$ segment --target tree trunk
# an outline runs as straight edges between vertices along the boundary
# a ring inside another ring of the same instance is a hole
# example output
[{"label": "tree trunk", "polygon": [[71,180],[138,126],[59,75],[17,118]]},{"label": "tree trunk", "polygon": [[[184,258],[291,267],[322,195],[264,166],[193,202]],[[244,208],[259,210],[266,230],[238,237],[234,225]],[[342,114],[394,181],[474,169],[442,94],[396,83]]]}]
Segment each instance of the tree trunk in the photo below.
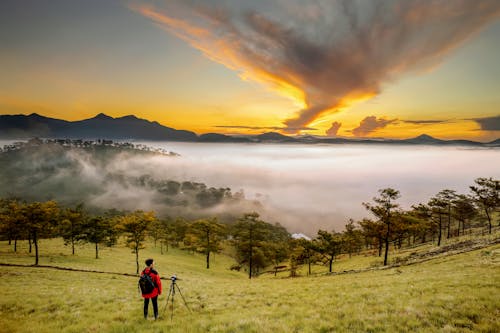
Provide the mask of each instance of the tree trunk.
[{"label": "tree trunk", "polygon": [[33,232],[33,241],[35,249],[35,265],[36,267],[39,263],[39,256],[38,243],[36,230],[34,231]]},{"label": "tree trunk", "polygon": [[490,235],[492,232],[492,227],[491,218],[488,212],[488,210],[485,206],[485,212],[488,219],[489,233]]},{"label": "tree trunk", "polygon": [[14,240],[14,252],[17,252],[17,236]]},{"label": "tree trunk", "polygon": [[442,231],[442,215],[440,212],[439,217],[439,223],[438,238],[438,242],[437,246],[440,246],[441,245]]},{"label": "tree trunk", "polygon": [[73,236],[71,240],[72,246],[72,255],[75,255],[75,242]]},{"label": "tree trunk", "polygon": [[139,263],[138,250],[139,252],[138,246],[135,247],[136,261],[136,274],[139,274]]},{"label": "tree trunk", "polygon": [[252,227],[250,227],[250,247],[249,267],[249,279],[251,279],[252,275],[252,267],[253,261],[252,263],[253,253],[253,238]]},{"label": "tree trunk", "polygon": [[209,269],[210,267],[210,232],[208,229],[206,232],[207,241],[207,245],[206,262],[206,268]]},{"label": "tree trunk", "polygon": [[384,266],[386,266],[387,265],[389,248],[390,227],[390,214],[388,214],[387,229],[385,240],[385,245],[384,262]]},{"label": "tree trunk", "polygon": [[95,245],[95,259],[99,259],[98,254],[98,242],[96,242]]},{"label": "tree trunk", "polygon": [[451,226],[451,207],[452,206],[448,205],[448,217],[447,234],[447,238],[448,240],[451,236],[450,234]]},{"label": "tree trunk", "polygon": [[31,232],[28,232],[28,236],[29,250],[30,255],[32,252],[32,243],[31,236]]},{"label": "tree trunk", "polygon": [[252,251],[250,251],[249,266],[249,279],[251,279],[252,275]]},{"label": "tree trunk", "polygon": [[378,238],[378,256],[381,257],[382,253],[383,243],[381,238]]},{"label": "tree trunk", "polygon": [[332,269],[334,258],[332,255],[329,261],[329,273],[332,273]]}]

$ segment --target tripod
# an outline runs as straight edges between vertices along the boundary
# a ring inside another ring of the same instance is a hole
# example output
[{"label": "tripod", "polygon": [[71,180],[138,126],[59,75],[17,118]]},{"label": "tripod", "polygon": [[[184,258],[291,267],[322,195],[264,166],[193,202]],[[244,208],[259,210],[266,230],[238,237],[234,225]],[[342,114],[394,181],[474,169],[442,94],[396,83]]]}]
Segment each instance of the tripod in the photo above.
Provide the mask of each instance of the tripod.
[{"label": "tripod", "polygon": [[171,301],[171,306],[172,304],[171,313],[171,320],[173,319],[174,307],[174,297],[176,292],[176,288],[181,296],[184,303],[184,304],[189,311],[190,312],[191,312],[183,295],[179,287],[176,283],[177,278],[174,274],[171,278],[171,282],[165,306],[165,311],[167,306],[169,302],[170,299]]}]

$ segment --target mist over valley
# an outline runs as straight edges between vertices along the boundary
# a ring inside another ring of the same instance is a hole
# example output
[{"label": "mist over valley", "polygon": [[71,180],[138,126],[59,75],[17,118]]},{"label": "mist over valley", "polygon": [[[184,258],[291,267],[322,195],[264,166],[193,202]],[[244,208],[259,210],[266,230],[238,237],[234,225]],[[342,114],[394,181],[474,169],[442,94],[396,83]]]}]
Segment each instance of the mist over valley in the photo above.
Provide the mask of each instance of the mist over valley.
[{"label": "mist over valley", "polygon": [[[445,187],[465,194],[476,177],[499,177],[500,156],[497,149],[461,147],[359,145],[338,145],[203,143],[156,142],[133,142],[138,147],[151,147],[166,152],[176,152],[170,155],[131,149],[116,149],[104,146],[89,149],[64,147],[59,145],[43,145],[1,154],[0,196],[15,196],[29,200],[42,200],[55,199],[71,206],[82,202],[89,208],[100,210],[113,208],[131,211],[138,209],[155,211],[162,216],[195,218],[215,215],[229,223],[245,212],[256,211],[267,221],[280,223],[290,231],[314,235],[318,229],[341,231],[350,218],[360,219],[369,215],[361,203],[370,201],[380,188],[392,187],[402,192],[400,202],[404,208],[427,200]],[[1,141],[2,146],[12,141]]]}]

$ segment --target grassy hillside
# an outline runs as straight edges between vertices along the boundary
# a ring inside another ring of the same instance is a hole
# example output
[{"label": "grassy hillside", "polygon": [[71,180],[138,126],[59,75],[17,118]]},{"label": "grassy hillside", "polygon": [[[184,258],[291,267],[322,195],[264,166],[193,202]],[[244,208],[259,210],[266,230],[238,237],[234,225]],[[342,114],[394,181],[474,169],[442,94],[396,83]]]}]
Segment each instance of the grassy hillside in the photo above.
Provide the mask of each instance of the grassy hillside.
[{"label": "grassy hillside", "polygon": [[[165,277],[175,273],[181,279],[178,283],[192,312],[184,307],[181,297],[177,294],[175,299],[174,318],[170,319],[170,307],[165,308],[166,290],[160,298],[160,321],[145,321],[142,317],[142,300],[138,294],[136,277],[119,274],[135,272],[134,255],[127,249],[119,247],[101,249],[101,259],[93,259],[93,248],[89,246],[78,247],[76,256],[71,256],[68,248],[63,248],[61,240],[43,240],[41,246],[41,264],[118,273],[108,274],[56,270],[48,268],[0,266],[0,332],[274,332],[500,332],[500,244],[478,250],[435,259],[415,265],[344,275],[304,277],[293,279],[286,278],[284,273],[276,278],[271,275],[249,280],[241,273],[229,271],[232,260],[222,255],[216,256],[211,269],[204,269],[204,257],[172,249],[163,255],[151,244],[141,252],[141,259],[155,257],[160,274]],[[33,260],[26,252],[26,244],[21,243],[19,252],[14,254],[6,242],[0,242],[0,263],[32,264]],[[344,258],[337,263],[337,270],[366,267],[374,262],[375,257],[356,256],[351,259]],[[171,281],[164,280],[164,285],[167,290]],[[326,268],[314,267],[316,272]]]}]

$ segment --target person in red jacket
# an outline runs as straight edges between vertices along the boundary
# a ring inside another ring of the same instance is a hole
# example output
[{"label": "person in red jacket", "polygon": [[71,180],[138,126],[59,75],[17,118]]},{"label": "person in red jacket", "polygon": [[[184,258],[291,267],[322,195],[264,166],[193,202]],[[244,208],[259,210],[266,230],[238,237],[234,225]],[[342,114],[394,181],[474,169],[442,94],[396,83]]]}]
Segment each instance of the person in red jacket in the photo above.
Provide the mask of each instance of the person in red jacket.
[{"label": "person in red jacket", "polygon": [[158,305],[157,300],[158,296],[162,294],[162,286],[160,277],[158,273],[154,268],[154,259],[146,259],[145,263],[147,267],[142,271],[142,274],[148,274],[152,279],[155,285],[155,287],[151,293],[145,294],[141,294],[144,299],[144,318],[147,319],[148,314],[149,300],[151,300],[153,306],[154,314],[155,321],[158,317]]}]

